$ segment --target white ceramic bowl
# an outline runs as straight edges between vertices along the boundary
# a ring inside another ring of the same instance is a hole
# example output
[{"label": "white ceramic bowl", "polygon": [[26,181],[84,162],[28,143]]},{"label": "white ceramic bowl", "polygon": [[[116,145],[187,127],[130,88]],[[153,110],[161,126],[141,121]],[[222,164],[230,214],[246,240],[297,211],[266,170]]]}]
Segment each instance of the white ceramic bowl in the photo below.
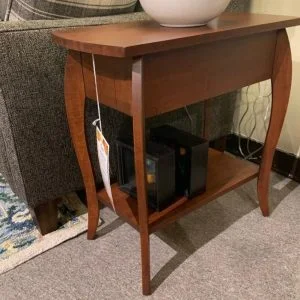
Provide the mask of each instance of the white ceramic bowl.
[{"label": "white ceramic bowl", "polygon": [[162,25],[169,27],[189,27],[205,25],[210,21],[218,16],[225,11],[231,0],[139,0],[145,12]]}]

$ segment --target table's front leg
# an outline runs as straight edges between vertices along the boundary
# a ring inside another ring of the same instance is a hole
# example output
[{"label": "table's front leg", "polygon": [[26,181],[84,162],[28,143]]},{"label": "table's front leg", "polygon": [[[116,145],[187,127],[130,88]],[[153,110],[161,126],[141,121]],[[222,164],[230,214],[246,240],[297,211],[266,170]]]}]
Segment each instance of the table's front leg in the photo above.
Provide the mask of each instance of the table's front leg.
[{"label": "table's front leg", "polygon": [[258,182],[258,196],[262,212],[264,216],[269,216],[269,203],[268,199],[269,191],[270,174],[274,155],[279,139],[287,110],[290,95],[292,76],[292,66],[291,51],[288,36],[286,30],[278,31],[277,43],[274,62],[272,78],[272,91],[273,95],[271,116],[269,128],[263,153],[263,157],[260,170]]},{"label": "table's front leg", "polygon": [[149,237],[148,212],[148,206],[146,184],[146,153],[145,130],[145,116],[144,97],[143,80],[144,82],[143,73],[143,59],[139,58],[134,61],[132,69],[132,107],[133,123],[134,145],[136,179],[138,203],[138,215],[141,246],[142,276],[142,286],[144,295],[148,295],[151,293],[150,282],[150,260]]},{"label": "table's front leg", "polygon": [[93,170],[87,146],[85,131],[85,101],[86,97],[85,92],[83,75],[81,58],[81,54],[78,52],[69,50],[65,71],[65,102],[70,132],[82,175],[86,191],[88,207],[88,239],[94,239],[99,221],[99,206],[97,198]]}]

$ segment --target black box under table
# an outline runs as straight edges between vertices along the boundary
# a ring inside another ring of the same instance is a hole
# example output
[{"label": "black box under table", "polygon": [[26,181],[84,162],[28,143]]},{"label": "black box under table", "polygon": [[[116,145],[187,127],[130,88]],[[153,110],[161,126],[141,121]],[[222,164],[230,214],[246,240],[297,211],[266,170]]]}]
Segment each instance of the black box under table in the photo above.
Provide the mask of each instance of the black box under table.
[{"label": "black box under table", "polygon": [[177,195],[191,198],[205,192],[206,188],[207,175],[208,155],[209,144],[207,140],[196,136],[168,125],[164,125],[156,128],[152,128],[150,132],[150,137],[153,141],[167,145],[175,150],[176,160],[176,191]]},{"label": "black box under table", "polygon": [[[173,203],[176,198],[175,187],[175,151],[167,146],[148,141],[146,144],[146,174],[147,184],[148,206],[157,211],[161,211]],[[134,150],[132,137],[127,137],[117,138],[118,164],[118,179],[121,190],[135,198],[137,197],[136,181],[135,176]]]}]

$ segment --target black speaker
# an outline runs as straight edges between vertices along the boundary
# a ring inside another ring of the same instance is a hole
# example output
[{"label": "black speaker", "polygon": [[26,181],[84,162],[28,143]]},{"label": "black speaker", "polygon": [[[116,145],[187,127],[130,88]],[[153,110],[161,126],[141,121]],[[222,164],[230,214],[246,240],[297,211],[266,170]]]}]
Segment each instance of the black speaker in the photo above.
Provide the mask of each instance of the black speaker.
[{"label": "black speaker", "polygon": [[209,142],[206,140],[168,125],[155,128],[152,128],[150,132],[150,137],[152,141],[166,145],[174,149],[176,157],[176,191],[177,195],[184,196],[191,198],[206,191],[208,156]]},{"label": "black speaker", "polygon": [[[146,144],[146,174],[147,184],[148,204],[153,210],[160,211],[172,204],[176,197],[175,190],[175,152],[173,149],[161,144],[149,141]],[[121,190],[135,198],[137,197],[134,156],[133,142],[132,137],[128,136],[117,139],[118,163],[118,179]]]}]

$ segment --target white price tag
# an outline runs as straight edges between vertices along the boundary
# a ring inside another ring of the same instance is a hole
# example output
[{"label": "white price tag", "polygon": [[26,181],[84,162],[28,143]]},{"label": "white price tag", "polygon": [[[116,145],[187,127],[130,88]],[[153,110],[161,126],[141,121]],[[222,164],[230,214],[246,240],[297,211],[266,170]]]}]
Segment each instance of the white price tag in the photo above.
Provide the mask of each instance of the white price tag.
[{"label": "white price tag", "polygon": [[110,181],[110,173],[109,156],[110,146],[98,126],[96,126],[96,132],[97,144],[98,156],[100,167],[103,183],[112,206],[115,211],[114,199],[113,201],[111,186]]}]

